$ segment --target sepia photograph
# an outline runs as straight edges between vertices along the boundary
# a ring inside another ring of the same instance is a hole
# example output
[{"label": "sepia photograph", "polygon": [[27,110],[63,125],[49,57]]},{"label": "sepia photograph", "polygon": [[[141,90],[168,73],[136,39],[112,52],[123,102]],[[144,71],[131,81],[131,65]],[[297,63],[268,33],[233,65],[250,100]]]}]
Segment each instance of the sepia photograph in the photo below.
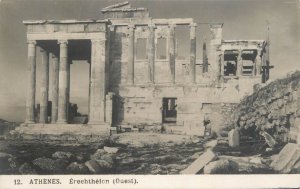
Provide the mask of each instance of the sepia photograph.
[{"label": "sepia photograph", "polygon": [[[13,179],[11,186],[38,185],[43,184],[53,188],[57,185],[66,184],[74,186],[78,184],[129,184],[136,185],[140,182],[133,176],[162,175],[185,176],[226,175],[290,175],[297,179],[300,186],[300,147],[300,0],[129,0],[0,0],[0,175],[20,176],[27,175],[27,180]],[[69,175],[86,175],[81,180],[69,177],[66,183],[54,175],[60,175],[62,179]],[[134,177],[115,177],[111,180],[91,175],[125,175]],[[5,180],[2,176],[0,188],[11,188],[1,183]]]}]

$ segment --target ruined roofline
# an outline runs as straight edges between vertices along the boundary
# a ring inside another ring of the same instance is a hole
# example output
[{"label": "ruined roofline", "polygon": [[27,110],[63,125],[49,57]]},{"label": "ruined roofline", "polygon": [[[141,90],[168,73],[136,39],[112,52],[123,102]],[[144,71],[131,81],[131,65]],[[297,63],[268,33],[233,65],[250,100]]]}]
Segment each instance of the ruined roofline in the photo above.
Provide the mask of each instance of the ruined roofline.
[{"label": "ruined roofline", "polygon": [[23,24],[27,25],[38,24],[67,24],[84,23],[109,23],[111,22],[107,19],[101,20],[94,20],[90,19],[86,20],[76,20],[72,19],[74,20],[25,20],[24,19]]},{"label": "ruined roofline", "polygon": [[[112,25],[119,26],[125,26],[130,24],[138,26],[155,25],[187,25],[195,23],[193,19],[194,18],[179,18],[161,19],[155,19],[148,17],[150,18],[142,18],[144,19],[138,18],[112,18],[108,19],[112,22]],[[126,21],[128,22],[125,22]]]},{"label": "ruined roofline", "polygon": [[252,40],[243,40],[239,39],[237,40],[224,40],[222,41],[227,43],[242,42],[263,42],[266,40],[260,40],[262,39],[254,40],[256,39]]},{"label": "ruined roofline", "polygon": [[128,12],[143,11],[148,11],[148,9],[146,8],[119,8],[117,9],[102,10],[101,11],[102,13],[111,12]]},{"label": "ruined roofline", "polygon": [[109,10],[110,9],[122,7],[126,5],[128,5],[130,8],[130,5],[128,1],[125,1],[125,2],[112,5],[106,7],[101,10],[102,11]]}]

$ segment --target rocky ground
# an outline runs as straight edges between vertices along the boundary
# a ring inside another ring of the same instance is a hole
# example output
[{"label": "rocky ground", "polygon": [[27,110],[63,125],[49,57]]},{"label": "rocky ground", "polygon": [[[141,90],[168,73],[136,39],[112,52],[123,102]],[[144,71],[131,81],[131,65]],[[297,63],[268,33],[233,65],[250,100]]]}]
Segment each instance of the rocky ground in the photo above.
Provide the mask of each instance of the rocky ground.
[{"label": "rocky ground", "polygon": [[9,141],[5,140],[0,140],[0,168],[1,174],[177,174],[202,154],[204,150],[203,144],[207,139],[178,135],[142,133],[126,133],[118,135],[112,135],[111,140],[99,145],[95,144],[91,145],[64,145],[52,143],[52,144],[40,142]]},{"label": "rocky ground", "polygon": [[[207,137],[194,137],[182,135],[175,135],[155,133],[121,133],[123,134],[112,135],[110,139],[99,145],[98,144],[86,145],[45,143],[36,141],[32,142],[5,140],[0,140],[0,168],[1,174],[204,174],[264,174],[277,173],[270,165],[278,155],[273,153],[267,154],[256,153],[255,150],[249,150],[252,146],[236,147],[230,147],[226,138],[221,138],[215,139]],[[191,166],[195,173],[186,172]]]}]

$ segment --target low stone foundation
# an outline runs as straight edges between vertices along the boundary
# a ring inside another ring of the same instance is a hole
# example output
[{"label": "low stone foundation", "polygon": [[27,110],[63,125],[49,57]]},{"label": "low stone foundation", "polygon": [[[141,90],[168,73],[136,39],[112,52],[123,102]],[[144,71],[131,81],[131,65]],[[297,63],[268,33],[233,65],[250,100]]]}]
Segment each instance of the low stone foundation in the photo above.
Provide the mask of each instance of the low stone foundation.
[{"label": "low stone foundation", "polygon": [[93,125],[83,124],[22,124],[21,126],[16,128],[15,130],[10,132],[10,139],[31,140],[54,141],[74,142],[81,143],[90,143],[103,141],[108,139],[110,135],[110,125],[102,124]]}]

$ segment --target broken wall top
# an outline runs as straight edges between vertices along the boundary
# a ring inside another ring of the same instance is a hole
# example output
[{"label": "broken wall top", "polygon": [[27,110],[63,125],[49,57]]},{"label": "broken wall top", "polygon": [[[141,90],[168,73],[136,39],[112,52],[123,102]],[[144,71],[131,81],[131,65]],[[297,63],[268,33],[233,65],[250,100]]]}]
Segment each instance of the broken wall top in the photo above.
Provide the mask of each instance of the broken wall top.
[{"label": "broken wall top", "polygon": [[141,7],[143,8],[132,8],[128,1],[125,2],[109,6],[102,9],[101,11],[104,15],[105,18],[111,18],[109,19],[116,18],[149,18],[149,13],[148,9]]}]

